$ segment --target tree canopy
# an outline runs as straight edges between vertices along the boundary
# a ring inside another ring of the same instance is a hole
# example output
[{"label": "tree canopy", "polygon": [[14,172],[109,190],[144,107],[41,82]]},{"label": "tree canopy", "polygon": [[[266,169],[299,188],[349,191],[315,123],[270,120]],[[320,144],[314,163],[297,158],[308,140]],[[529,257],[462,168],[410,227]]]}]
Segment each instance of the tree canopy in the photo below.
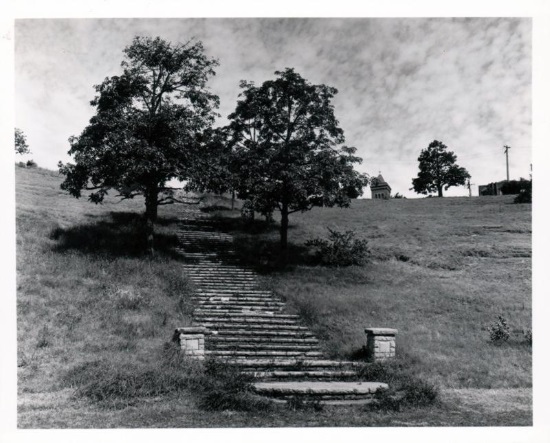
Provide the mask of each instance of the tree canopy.
[{"label": "tree canopy", "polygon": [[453,186],[461,186],[465,185],[467,180],[470,176],[466,169],[455,164],[458,157],[451,151],[447,151],[447,146],[440,141],[434,140],[427,148],[422,150],[418,158],[419,164],[419,169],[418,176],[412,180],[413,190],[417,193],[424,194],[424,195],[437,192],[439,197],[443,197],[443,189],[447,190]]},{"label": "tree canopy", "polygon": [[328,86],[311,84],[292,69],[288,68],[281,72],[275,72],[277,79],[265,81],[259,88],[251,82],[241,81],[242,92],[235,111],[229,116],[233,147],[232,156],[232,169],[237,179],[235,185],[239,198],[250,200],[254,208],[265,215],[277,209],[281,214],[281,246],[283,250],[287,248],[288,215],[298,211],[306,211],[315,206],[349,206],[350,200],[362,195],[362,188],[368,184],[367,176],[354,170],[353,165],[361,162],[361,158],[354,156],[355,148],[343,146],[344,134],[337,121],[331,101],[338,90]]},{"label": "tree canopy", "polygon": [[16,154],[27,154],[31,153],[31,152],[27,143],[25,134],[19,128],[15,128],[14,134],[15,144],[15,150]]},{"label": "tree canopy", "polygon": [[126,57],[121,64],[123,71],[122,75],[109,77],[95,87],[97,95],[90,103],[97,111],[79,137],[71,136],[69,153],[76,163],[59,164],[60,172],[66,176],[61,188],[80,198],[82,190],[90,190],[89,199],[95,203],[100,203],[111,189],[115,189],[121,198],[126,199],[141,195],[145,197],[146,219],[150,225],[156,220],[158,205],[173,203],[179,201],[170,187],[166,186],[167,182],[174,178],[185,180],[190,174],[201,139],[200,135],[212,126],[220,100],[206,88],[208,79],[215,74],[214,68],[218,65],[217,60],[206,57],[202,42],[191,40],[183,44],[174,45],[160,38],[136,37],[124,51]]}]

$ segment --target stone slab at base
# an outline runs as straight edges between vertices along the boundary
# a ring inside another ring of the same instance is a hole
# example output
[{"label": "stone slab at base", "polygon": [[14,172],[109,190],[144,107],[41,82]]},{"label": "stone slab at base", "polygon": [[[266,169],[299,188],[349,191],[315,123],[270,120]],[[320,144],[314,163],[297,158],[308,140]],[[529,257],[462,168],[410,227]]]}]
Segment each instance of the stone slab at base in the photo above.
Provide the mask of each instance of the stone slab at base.
[{"label": "stone slab at base", "polygon": [[387,383],[373,382],[344,382],[340,381],[334,382],[312,381],[292,381],[290,382],[259,382],[253,384],[254,391],[260,395],[276,398],[306,397],[311,399],[332,400],[363,400],[372,398],[375,392],[379,389],[388,389]]}]

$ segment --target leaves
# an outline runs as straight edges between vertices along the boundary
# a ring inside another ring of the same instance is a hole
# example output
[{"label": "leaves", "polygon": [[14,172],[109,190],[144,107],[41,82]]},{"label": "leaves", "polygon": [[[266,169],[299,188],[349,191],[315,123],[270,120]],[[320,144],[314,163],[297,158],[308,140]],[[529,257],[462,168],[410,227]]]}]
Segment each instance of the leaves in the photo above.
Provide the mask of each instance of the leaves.
[{"label": "leaves", "polygon": [[315,206],[348,206],[351,199],[360,196],[368,181],[366,176],[354,170],[353,165],[361,162],[353,147],[339,147],[344,141],[344,134],[337,121],[331,101],[338,90],[327,86],[310,84],[291,68],[275,72],[278,78],[264,82],[259,88],[250,82],[241,82],[242,91],[235,112],[230,115],[230,129],[234,138],[234,146],[232,168],[238,179],[236,186],[240,198],[252,201],[255,209],[265,214],[277,209],[284,214],[308,210]]},{"label": "leaves", "polygon": [[27,143],[25,134],[19,129],[15,127],[15,132],[14,136],[15,142],[15,153],[23,155],[24,154],[30,154],[31,152]]},{"label": "leaves", "polygon": [[100,203],[110,189],[116,189],[120,198],[132,198],[138,195],[145,195],[149,205],[165,204],[176,200],[165,186],[167,181],[173,178],[184,180],[189,177],[195,165],[201,133],[211,127],[220,100],[206,86],[207,80],[213,75],[218,62],[206,56],[201,42],[191,40],[183,44],[174,45],[160,38],[136,37],[124,51],[126,58],[122,63],[123,75],[107,78],[95,88],[98,94],[90,103],[97,111],[79,137],[71,137],[69,154],[74,158],[75,164],[59,164],[60,171],[66,178],[61,187],[79,198],[82,190],[93,190],[88,199],[95,203]]},{"label": "leaves", "polygon": [[465,185],[467,180],[470,176],[466,169],[455,164],[457,157],[453,152],[447,150],[447,146],[440,141],[434,140],[427,148],[422,150],[418,158],[419,164],[419,168],[418,177],[412,180],[414,192],[425,194],[436,192],[442,197],[442,189],[448,190],[451,186],[458,186]]}]

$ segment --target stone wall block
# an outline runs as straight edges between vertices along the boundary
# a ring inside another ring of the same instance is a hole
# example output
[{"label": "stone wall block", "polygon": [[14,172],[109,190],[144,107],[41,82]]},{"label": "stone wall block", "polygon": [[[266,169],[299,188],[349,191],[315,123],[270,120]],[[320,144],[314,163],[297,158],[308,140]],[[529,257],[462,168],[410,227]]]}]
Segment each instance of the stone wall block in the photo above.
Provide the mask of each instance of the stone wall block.
[{"label": "stone wall block", "polygon": [[368,328],[364,330],[367,334],[367,359],[370,361],[382,361],[390,358],[394,358],[396,349],[395,338],[397,331],[396,329],[384,328]]}]

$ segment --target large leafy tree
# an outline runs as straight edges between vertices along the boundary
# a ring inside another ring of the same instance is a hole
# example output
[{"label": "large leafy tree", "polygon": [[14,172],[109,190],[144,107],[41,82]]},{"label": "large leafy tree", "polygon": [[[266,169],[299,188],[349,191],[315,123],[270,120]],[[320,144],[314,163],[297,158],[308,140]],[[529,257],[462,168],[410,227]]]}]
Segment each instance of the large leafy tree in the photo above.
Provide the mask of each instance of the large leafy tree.
[{"label": "large leafy tree", "polygon": [[98,94],[91,103],[96,112],[79,137],[71,137],[69,154],[74,157],[75,163],[59,164],[60,171],[66,177],[61,187],[78,198],[83,190],[90,190],[89,199],[95,203],[100,203],[111,189],[116,190],[121,198],[126,199],[140,195],[145,197],[145,216],[148,228],[148,248],[152,252],[153,224],[157,217],[158,206],[180,201],[166,182],[174,178],[185,180],[195,165],[195,158],[203,132],[211,127],[220,100],[206,88],[208,79],[215,74],[214,68],[218,65],[217,60],[207,57],[201,42],[192,40],[182,44],[174,45],[160,38],[136,37],[124,51],[125,58],[121,65],[124,72],[120,75],[107,78],[95,88]]},{"label": "large leafy tree", "polygon": [[448,151],[446,145],[439,141],[435,140],[426,148],[422,150],[418,158],[419,164],[419,169],[418,176],[412,182],[414,191],[424,195],[437,192],[439,197],[443,197],[443,189],[447,190],[453,186],[461,186],[465,185],[470,176],[466,169],[456,164],[457,157],[452,151]]},{"label": "large leafy tree", "polygon": [[281,249],[286,250],[290,214],[299,211],[306,211],[315,206],[349,206],[350,200],[362,194],[362,188],[368,184],[367,176],[354,170],[353,165],[362,161],[355,154],[355,148],[343,146],[344,134],[337,121],[331,101],[338,90],[328,86],[311,84],[292,69],[288,68],[281,72],[275,72],[276,78],[265,82],[258,88],[251,82],[241,81],[242,92],[235,111],[229,117],[233,140],[232,167],[238,179],[235,187],[240,198],[251,200],[254,209],[266,214],[278,209],[281,215]]},{"label": "large leafy tree", "polygon": [[15,129],[14,134],[14,138],[15,150],[16,154],[27,154],[31,153],[29,147],[27,143],[25,134],[20,129],[16,128]]}]

